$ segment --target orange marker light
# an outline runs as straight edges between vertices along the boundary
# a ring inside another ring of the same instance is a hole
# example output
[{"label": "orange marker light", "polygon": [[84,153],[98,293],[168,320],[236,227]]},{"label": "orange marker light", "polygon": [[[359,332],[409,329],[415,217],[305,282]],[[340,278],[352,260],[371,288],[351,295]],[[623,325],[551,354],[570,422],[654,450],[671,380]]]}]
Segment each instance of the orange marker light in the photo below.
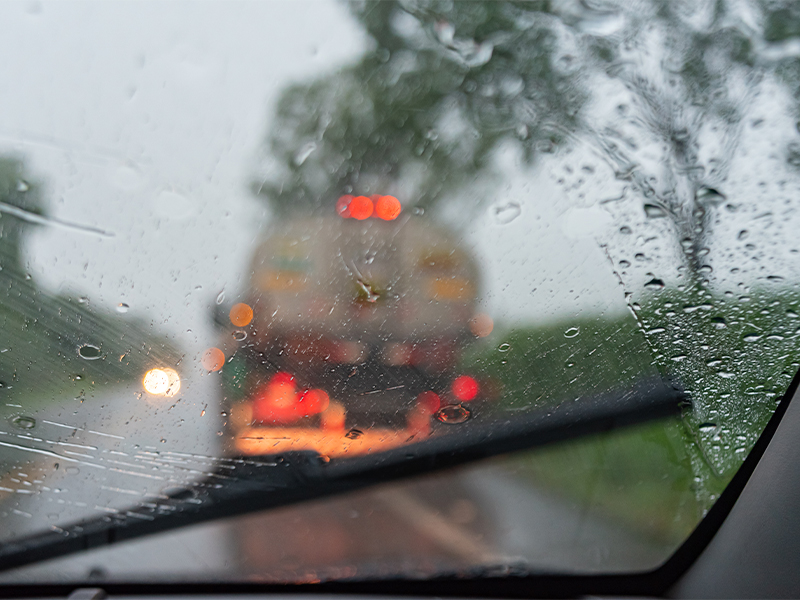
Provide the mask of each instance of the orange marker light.
[{"label": "orange marker light", "polygon": [[344,218],[349,218],[352,216],[349,208],[350,204],[354,198],[352,195],[343,195],[337,200],[336,209],[337,213]]},{"label": "orange marker light", "polygon": [[396,219],[399,215],[401,211],[401,205],[397,198],[388,195],[386,196],[381,196],[375,204],[375,212],[376,216],[384,220],[388,221]]},{"label": "orange marker light", "polygon": [[328,394],[324,390],[318,389],[312,389],[302,392],[299,396],[297,402],[298,404],[297,409],[299,414],[303,416],[309,416],[321,413],[328,408],[330,401]]},{"label": "orange marker light", "polygon": [[231,309],[229,315],[231,322],[234,326],[241,327],[245,327],[252,321],[254,313],[252,308],[248,304],[242,303],[237,303]]},{"label": "orange marker light", "polygon": [[211,372],[219,371],[223,366],[225,362],[225,355],[221,350],[213,346],[205,351],[201,359],[202,366],[208,371],[213,371]]},{"label": "orange marker light", "polygon": [[451,389],[454,396],[460,401],[468,401],[472,400],[477,396],[478,390],[478,383],[474,378],[464,375],[456,378],[451,385]]},{"label": "orange marker light", "polygon": [[368,218],[372,215],[374,209],[372,200],[365,196],[357,196],[352,199],[349,205],[350,216],[358,220],[364,220]]}]

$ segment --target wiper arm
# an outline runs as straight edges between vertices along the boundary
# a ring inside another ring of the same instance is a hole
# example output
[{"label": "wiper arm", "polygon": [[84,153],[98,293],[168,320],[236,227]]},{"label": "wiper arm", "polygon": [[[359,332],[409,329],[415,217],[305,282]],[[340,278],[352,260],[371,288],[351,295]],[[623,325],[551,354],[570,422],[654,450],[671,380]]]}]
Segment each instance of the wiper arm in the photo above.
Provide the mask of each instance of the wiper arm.
[{"label": "wiper arm", "polygon": [[105,515],[40,533],[0,546],[0,571],[6,570],[99,547],[217,519],[235,516],[363,488],[402,478],[452,467],[506,453],[533,448],[678,414],[687,403],[684,394],[677,388],[659,379],[646,380],[626,391],[561,403],[557,407],[530,413],[503,421],[471,426],[440,436],[370,455],[327,461],[315,452],[295,452],[236,463],[235,471],[224,470],[225,482],[212,475],[165,499],[159,498],[115,515]]}]

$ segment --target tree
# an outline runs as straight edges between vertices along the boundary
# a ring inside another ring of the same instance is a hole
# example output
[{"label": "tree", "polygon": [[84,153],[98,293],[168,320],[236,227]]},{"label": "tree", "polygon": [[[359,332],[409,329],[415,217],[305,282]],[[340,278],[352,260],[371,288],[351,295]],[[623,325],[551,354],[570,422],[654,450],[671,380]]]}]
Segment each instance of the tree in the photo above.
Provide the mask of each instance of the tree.
[{"label": "tree", "polygon": [[[798,89],[799,74],[794,59],[766,61],[759,57],[767,45],[800,33],[800,11],[791,5],[712,1],[704,3],[641,1],[614,8],[593,8],[553,2],[452,2],[432,1],[353,2],[350,10],[372,39],[372,47],[356,64],[309,83],[290,86],[279,99],[272,129],[265,142],[265,166],[253,187],[280,214],[331,204],[330,196],[351,191],[364,194],[393,192],[405,201],[429,208],[488,170],[493,151],[502,143],[514,139],[530,164],[539,154],[576,139],[592,144],[635,189],[647,214],[669,217],[696,281],[701,279],[712,213],[724,199],[729,162],[741,134],[743,119],[765,73],[779,70],[788,84]],[[631,101],[624,128],[599,115],[596,105],[604,99],[594,89],[601,78],[629,91]],[[646,165],[641,158],[643,144],[658,154]]]}]

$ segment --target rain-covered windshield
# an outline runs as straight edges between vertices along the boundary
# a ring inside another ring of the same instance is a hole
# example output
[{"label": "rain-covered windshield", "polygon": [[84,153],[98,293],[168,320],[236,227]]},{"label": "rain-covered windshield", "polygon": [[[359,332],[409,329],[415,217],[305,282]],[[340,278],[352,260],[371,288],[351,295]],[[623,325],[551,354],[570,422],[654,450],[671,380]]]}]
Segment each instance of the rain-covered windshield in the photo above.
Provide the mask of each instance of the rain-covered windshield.
[{"label": "rain-covered windshield", "polygon": [[0,92],[0,553],[6,560],[40,540],[79,538],[86,527],[113,528],[195,514],[244,486],[266,507],[271,494],[301,502],[307,476],[291,475],[297,463],[312,460],[320,481],[371,458],[468,451],[468,444],[513,432],[522,447],[545,444],[548,419],[581,421],[612,397],[640,399],[641,382],[662,381],[684,393],[679,415],[411,479],[328,498],[227,519],[5,572],[0,581],[229,580],[294,581],[493,573],[634,571],[658,567],[688,537],[743,462],[799,367],[800,11],[792,2],[336,2],[285,3],[129,3],[9,2],[1,5],[5,83]]}]

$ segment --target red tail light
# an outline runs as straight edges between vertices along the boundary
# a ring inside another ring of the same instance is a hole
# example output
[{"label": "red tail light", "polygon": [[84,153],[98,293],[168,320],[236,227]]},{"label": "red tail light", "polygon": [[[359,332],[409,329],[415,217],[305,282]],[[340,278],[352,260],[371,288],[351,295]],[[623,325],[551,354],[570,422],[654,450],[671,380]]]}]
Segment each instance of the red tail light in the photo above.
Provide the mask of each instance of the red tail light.
[{"label": "red tail light", "polygon": [[416,405],[422,409],[426,414],[431,415],[435,413],[439,410],[441,403],[440,398],[434,391],[425,391],[418,395],[416,401]]},{"label": "red tail light", "polygon": [[474,399],[477,395],[479,390],[479,386],[476,380],[469,376],[464,375],[456,378],[451,385],[451,390],[454,396],[460,401],[469,401]]}]

